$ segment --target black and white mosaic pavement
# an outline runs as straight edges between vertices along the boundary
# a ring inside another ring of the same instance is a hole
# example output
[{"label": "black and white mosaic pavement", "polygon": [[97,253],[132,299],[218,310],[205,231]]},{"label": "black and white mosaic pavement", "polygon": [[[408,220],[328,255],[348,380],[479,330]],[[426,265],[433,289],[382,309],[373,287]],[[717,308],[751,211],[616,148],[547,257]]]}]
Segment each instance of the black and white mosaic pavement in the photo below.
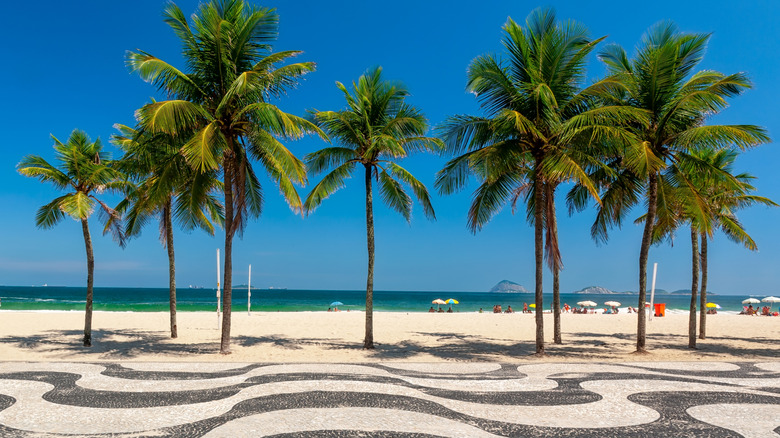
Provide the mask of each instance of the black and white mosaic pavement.
[{"label": "black and white mosaic pavement", "polygon": [[354,436],[407,437],[643,436],[780,437],[780,362],[759,363],[643,362],[598,364],[554,363],[512,364],[480,363],[408,364],[391,362],[375,364],[227,364],[149,363],[104,364],[0,362],[0,437],[62,436],[163,437],[329,437]]}]

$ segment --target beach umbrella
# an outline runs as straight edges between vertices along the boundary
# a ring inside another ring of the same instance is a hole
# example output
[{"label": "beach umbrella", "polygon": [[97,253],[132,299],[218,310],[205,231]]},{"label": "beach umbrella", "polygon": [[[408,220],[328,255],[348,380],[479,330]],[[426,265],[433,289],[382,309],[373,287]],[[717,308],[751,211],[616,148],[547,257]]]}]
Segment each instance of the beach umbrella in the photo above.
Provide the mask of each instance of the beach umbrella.
[{"label": "beach umbrella", "polygon": [[604,304],[611,307],[618,307],[622,304],[620,302],[614,301],[608,301],[604,303]]},{"label": "beach umbrella", "polygon": [[343,306],[343,303],[339,301],[335,301],[331,303],[330,306],[331,307]]},{"label": "beach umbrella", "polygon": [[459,302],[455,299],[449,298],[451,299],[446,300],[446,303],[449,304],[450,304],[450,308],[451,310],[452,304],[459,304]]},{"label": "beach umbrella", "polygon": [[593,307],[597,306],[597,303],[594,302],[589,300],[585,300],[587,301],[583,301],[577,302],[577,305],[588,307]]},{"label": "beach umbrella", "polygon": [[534,308],[536,307],[535,303],[531,303],[533,304],[529,304],[528,307],[530,308]]},{"label": "beach umbrella", "polygon": [[759,304],[761,301],[755,298],[749,298],[742,301],[742,304]]},{"label": "beach umbrella", "polygon": [[768,296],[770,297],[766,297],[761,300],[762,302],[766,302],[770,303],[770,308],[773,307],[773,303],[780,303],[780,298],[772,296]]},{"label": "beach umbrella", "polygon": [[710,303],[712,302],[706,304],[707,309],[708,308],[712,308],[719,309],[721,308],[721,306],[715,303]]},{"label": "beach umbrella", "polygon": [[443,300],[438,298],[434,300],[433,299],[432,304],[437,304],[437,308],[440,308],[440,305],[445,304],[447,303]]}]

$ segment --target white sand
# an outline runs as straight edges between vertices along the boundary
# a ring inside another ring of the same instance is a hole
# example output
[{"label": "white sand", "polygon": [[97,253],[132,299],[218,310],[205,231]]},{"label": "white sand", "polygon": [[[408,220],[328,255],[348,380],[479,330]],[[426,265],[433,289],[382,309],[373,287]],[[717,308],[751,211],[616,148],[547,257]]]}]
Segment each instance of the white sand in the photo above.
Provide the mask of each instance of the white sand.
[{"label": "white sand", "polygon": [[216,313],[178,312],[179,338],[169,339],[168,313],[95,312],[93,322],[93,348],[81,347],[84,312],[40,312],[0,311],[0,361],[136,361],[322,362],[341,363],[387,361],[424,362],[451,361],[492,361],[507,362],[530,361],[777,361],[780,357],[780,318],[721,314],[707,317],[707,340],[698,340],[698,350],[687,349],[688,314],[674,314],[648,321],[647,339],[648,355],[634,355],[636,340],[636,314],[602,315],[562,314],[562,345],[552,344],[552,315],[545,314],[546,358],[534,357],[535,324],[533,315],[523,314],[462,313],[446,314],[384,312],[373,313],[375,350],[362,350],[365,322],[364,312],[329,312],[234,313],[232,320],[232,355],[218,355],[220,334]]}]

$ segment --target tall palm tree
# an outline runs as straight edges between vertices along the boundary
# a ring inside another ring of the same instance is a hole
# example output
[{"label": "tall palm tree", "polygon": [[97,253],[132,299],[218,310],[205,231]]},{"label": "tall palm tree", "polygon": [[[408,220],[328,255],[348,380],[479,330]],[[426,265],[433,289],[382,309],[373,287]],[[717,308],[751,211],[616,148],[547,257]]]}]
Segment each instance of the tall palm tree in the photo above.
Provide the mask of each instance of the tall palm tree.
[{"label": "tall palm tree", "polygon": [[527,189],[529,217],[534,226],[535,253],[536,353],[544,355],[543,306],[543,262],[544,230],[548,231],[549,260],[555,277],[561,266],[554,212],[554,192],[557,184],[570,180],[581,183],[597,201],[597,190],[588,177],[586,168],[598,166],[591,151],[596,139],[607,136],[625,140],[625,136],[619,125],[630,120],[622,107],[595,104],[594,96],[611,85],[601,81],[580,90],[584,81],[586,57],[601,39],[590,40],[584,27],[574,22],[558,23],[552,9],[537,9],[528,16],[525,29],[510,18],[504,27],[503,43],[507,60],[486,54],[473,60],[468,70],[468,90],[476,95],[487,117],[459,115],[449,117],[439,128],[449,153],[456,156],[438,174],[436,185],[441,194],[449,194],[464,188],[471,174],[483,182],[476,191],[468,216],[468,226],[474,232],[480,229],[511,199]]},{"label": "tall palm tree", "polygon": [[160,240],[168,254],[169,270],[169,305],[171,338],[178,338],[176,307],[175,259],[173,235],[173,221],[177,221],[181,227],[188,230],[199,227],[214,235],[214,223],[221,225],[224,219],[223,207],[212,193],[220,187],[215,171],[198,172],[189,167],[180,151],[182,142],[175,137],[165,134],[152,134],[119,124],[114,127],[120,132],[112,137],[112,142],[120,147],[124,153],[117,166],[132,179],[139,183],[117,207],[118,212],[126,212],[126,236],[139,235],[143,227],[154,215],[159,217]]},{"label": "tall palm tree", "polygon": [[368,71],[352,84],[352,93],[340,81],[335,84],[343,93],[348,107],[340,111],[316,111],[313,116],[314,121],[332,139],[338,141],[341,145],[322,149],[306,156],[307,167],[316,174],[333,168],[312,190],[304,204],[304,211],[310,213],[320,205],[322,201],[345,185],[345,179],[349,178],[360,165],[365,171],[367,248],[368,252],[368,268],[366,288],[366,321],[363,348],[373,350],[373,292],[375,243],[374,238],[372,179],[376,179],[381,198],[390,208],[402,214],[407,221],[411,220],[412,200],[403,186],[408,186],[421,205],[426,216],[435,220],[435,214],[426,187],[409,172],[395,162],[415,152],[426,151],[435,152],[441,149],[441,140],[425,136],[427,122],[421,111],[405,101],[409,93],[402,83],[383,80],[381,66]]},{"label": "tall palm tree", "polygon": [[306,133],[321,132],[313,124],[302,118],[284,112],[268,101],[282,96],[290,89],[295,87],[302,76],[314,70],[314,64],[309,62],[277,65],[300,53],[299,51],[271,52],[271,44],[277,36],[278,16],[273,10],[251,6],[240,0],[214,0],[201,4],[189,21],[175,4],[169,4],[164,11],[165,22],[171,27],[181,42],[187,71],[182,71],[146,52],[129,52],[127,62],[130,68],[172,98],[146,105],[139,110],[137,116],[143,129],[152,133],[166,133],[172,135],[192,131],[192,135],[182,147],[182,152],[190,165],[201,172],[222,171],[225,217],[223,318],[220,353],[230,354],[232,282],[232,248],[234,236],[243,232],[249,218],[260,216],[262,209],[262,187],[251,162],[256,159],[278,186],[285,200],[294,211],[301,212],[302,204],[294,185],[306,183],[305,165],[278,140],[298,138]]},{"label": "tall palm tree", "polygon": [[[738,153],[734,148],[717,150],[709,147],[704,147],[682,157],[662,173],[659,179],[659,199],[655,226],[653,232],[653,244],[665,239],[672,241],[676,230],[685,225],[689,225],[692,248],[692,282],[689,318],[689,348],[696,348],[697,328],[697,297],[699,293],[699,276],[701,271],[701,313],[706,315],[706,252],[699,249],[699,236],[703,236],[702,249],[706,251],[706,241],[717,226],[731,239],[742,244],[750,250],[756,250],[757,246],[733,214],[733,209],[723,207],[725,203],[735,206],[747,206],[759,203],[771,206],[776,204],[767,198],[749,194],[756,189],[749,183],[754,177],[748,174],[733,175],[733,165]],[[647,216],[643,215],[636,222],[642,222]]]},{"label": "tall palm tree", "polygon": [[[646,199],[647,211],[639,257],[639,288],[638,307],[644,310],[646,295],[647,262],[656,218],[660,174],[665,167],[692,151],[705,146],[721,149],[733,145],[745,149],[769,141],[765,129],[752,125],[705,125],[703,121],[727,107],[726,99],[738,95],[751,86],[748,78],[742,73],[728,75],[707,70],[692,73],[704,55],[709,35],[680,33],[673,23],[660,23],[649,30],[640,43],[636,57],[630,61],[624,49],[617,45],[608,45],[599,56],[609,70],[608,80],[612,85],[601,96],[606,104],[621,105],[636,110],[635,115],[644,115],[631,126],[632,134],[639,139],[610,159],[622,168],[612,180],[606,193],[602,195],[605,207],[600,211],[592,230],[597,239],[606,239],[606,231],[609,225],[620,224],[624,214],[641,198]],[[646,352],[646,313],[639,312],[637,327],[637,352]]]},{"label": "tall palm tree", "polygon": [[[777,207],[778,205],[770,199],[752,194],[757,189],[750,183],[756,178],[748,173],[741,173],[729,178],[717,178],[718,174],[711,176],[704,174],[698,174],[696,182],[712,218],[712,228],[700,231],[700,259],[701,281],[699,327],[699,339],[706,339],[706,319],[708,256],[708,240],[712,238],[714,229],[720,229],[726,237],[752,251],[759,249],[756,243],[746,231],[736,216],[736,212],[740,209],[759,204],[769,206]],[[733,166],[739,153],[732,149],[716,151],[706,149],[698,154],[697,158],[708,162],[713,168],[718,169],[729,175],[733,175]]]},{"label": "tall palm tree", "polygon": [[17,166],[18,173],[53,185],[57,188],[69,192],[56,198],[39,209],[36,215],[36,226],[43,228],[50,228],[57,224],[67,215],[81,222],[87,257],[87,288],[83,345],[90,348],[92,344],[91,328],[92,322],[94,263],[92,242],[89,230],[88,219],[97,207],[102,220],[115,219],[106,231],[110,231],[121,246],[124,246],[124,235],[118,221],[118,213],[96,196],[104,192],[123,191],[126,187],[125,177],[111,165],[108,154],[102,150],[102,144],[99,139],[92,142],[85,132],[75,129],[64,144],[53,135],[55,158],[60,164],[56,167],[39,156],[31,155],[25,156]]}]

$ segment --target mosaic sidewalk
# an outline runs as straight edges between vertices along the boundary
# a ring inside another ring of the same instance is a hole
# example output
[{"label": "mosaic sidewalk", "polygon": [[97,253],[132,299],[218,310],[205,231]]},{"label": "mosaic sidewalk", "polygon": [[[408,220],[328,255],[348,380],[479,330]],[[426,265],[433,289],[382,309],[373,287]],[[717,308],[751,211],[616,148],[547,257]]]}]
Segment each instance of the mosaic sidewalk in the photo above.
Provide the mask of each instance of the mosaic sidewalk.
[{"label": "mosaic sidewalk", "polygon": [[371,364],[234,364],[148,363],[102,364],[0,362],[0,437],[58,436],[167,437],[303,437],[358,436],[401,437],[647,436],[780,437],[780,363],[669,363],[637,362],[617,364],[569,363],[506,364],[486,363],[420,364],[385,363]]}]

